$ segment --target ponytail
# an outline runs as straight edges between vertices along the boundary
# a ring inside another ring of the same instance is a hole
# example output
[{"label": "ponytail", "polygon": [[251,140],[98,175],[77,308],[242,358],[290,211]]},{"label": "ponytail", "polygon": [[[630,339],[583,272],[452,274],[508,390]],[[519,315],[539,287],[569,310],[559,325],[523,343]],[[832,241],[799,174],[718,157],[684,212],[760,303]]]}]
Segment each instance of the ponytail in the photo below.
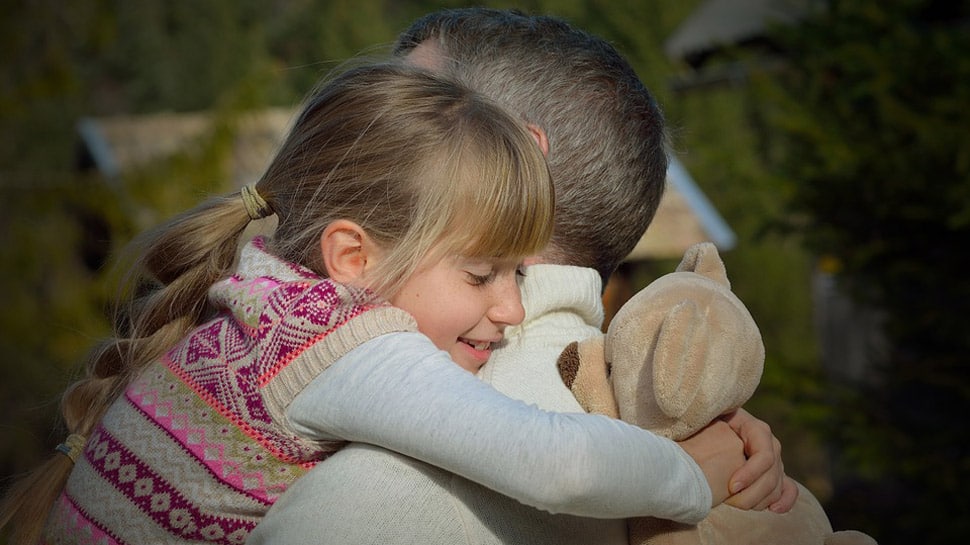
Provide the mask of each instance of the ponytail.
[{"label": "ponytail", "polygon": [[114,316],[114,335],[93,350],[86,363],[84,377],[69,386],[61,397],[61,415],[68,438],[47,460],[12,484],[0,504],[0,528],[8,528],[11,545],[33,545],[38,542],[52,506],[63,489],[77,457],[83,450],[83,444],[109,407],[143,368],[173,346],[190,330],[206,321],[213,312],[207,300],[209,286],[230,274],[237,255],[238,239],[251,220],[272,215],[272,208],[253,187],[246,187],[237,194],[211,199],[137,238],[127,249],[127,254],[136,256],[119,293],[119,304]]}]

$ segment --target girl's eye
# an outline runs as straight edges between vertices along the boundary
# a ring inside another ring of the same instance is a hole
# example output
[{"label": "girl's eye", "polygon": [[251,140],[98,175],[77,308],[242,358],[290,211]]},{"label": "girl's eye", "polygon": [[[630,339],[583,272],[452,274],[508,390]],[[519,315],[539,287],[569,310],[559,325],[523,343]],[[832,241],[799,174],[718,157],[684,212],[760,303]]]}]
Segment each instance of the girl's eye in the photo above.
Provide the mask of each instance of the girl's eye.
[{"label": "girl's eye", "polygon": [[515,272],[517,277],[526,277],[525,267],[523,266],[518,266]]},{"label": "girl's eye", "polygon": [[484,285],[489,283],[494,280],[496,275],[494,271],[490,271],[487,275],[478,275],[467,271],[472,284],[478,286]]}]

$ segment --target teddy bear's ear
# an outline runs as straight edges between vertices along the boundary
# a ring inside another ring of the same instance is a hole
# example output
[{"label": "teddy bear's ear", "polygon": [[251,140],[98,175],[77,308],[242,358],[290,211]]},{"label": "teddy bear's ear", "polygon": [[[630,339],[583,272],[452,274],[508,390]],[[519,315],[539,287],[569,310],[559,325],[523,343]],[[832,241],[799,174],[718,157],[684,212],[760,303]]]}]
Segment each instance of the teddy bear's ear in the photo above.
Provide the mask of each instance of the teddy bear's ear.
[{"label": "teddy bear's ear", "polygon": [[708,349],[711,339],[708,323],[695,303],[689,300],[684,300],[669,310],[661,325],[655,348],[653,370],[653,383],[657,406],[668,417],[674,419],[683,418],[695,399],[702,382],[701,375],[705,370]]},{"label": "teddy bear's ear", "polygon": [[709,241],[695,244],[688,248],[676,271],[681,272],[694,272],[710,279],[730,290],[731,286],[727,276],[726,269],[715,245]]}]

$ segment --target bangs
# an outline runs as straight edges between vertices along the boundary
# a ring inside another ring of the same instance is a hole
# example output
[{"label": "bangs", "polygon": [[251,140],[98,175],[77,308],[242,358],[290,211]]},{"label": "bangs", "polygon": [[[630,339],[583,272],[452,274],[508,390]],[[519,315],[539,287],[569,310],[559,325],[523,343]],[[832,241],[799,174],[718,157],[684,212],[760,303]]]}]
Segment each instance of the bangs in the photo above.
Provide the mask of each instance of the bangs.
[{"label": "bangs", "polygon": [[379,287],[390,294],[422,264],[453,256],[493,259],[522,259],[546,249],[554,228],[554,189],[544,156],[531,135],[513,119],[482,109],[479,115],[464,119],[465,126],[453,127],[447,138],[436,142],[436,150],[425,148],[425,153],[415,157],[415,169],[404,183],[415,184],[414,198],[406,205],[412,222],[401,238],[381,242],[387,244],[389,251],[380,267],[386,274]]},{"label": "bangs", "polygon": [[524,149],[530,153],[523,153],[522,142],[517,148],[504,141],[493,149],[480,150],[482,157],[467,150],[452,172],[452,182],[460,189],[451,193],[457,198],[451,205],[452,214],[448,222],[448,228],[440,240],[453,252],[470,257],[505,258],[521,258],[538,253],[545,248],[552,234],[554,209],[553,188],[545,161],[535,142],[529,136]]}]

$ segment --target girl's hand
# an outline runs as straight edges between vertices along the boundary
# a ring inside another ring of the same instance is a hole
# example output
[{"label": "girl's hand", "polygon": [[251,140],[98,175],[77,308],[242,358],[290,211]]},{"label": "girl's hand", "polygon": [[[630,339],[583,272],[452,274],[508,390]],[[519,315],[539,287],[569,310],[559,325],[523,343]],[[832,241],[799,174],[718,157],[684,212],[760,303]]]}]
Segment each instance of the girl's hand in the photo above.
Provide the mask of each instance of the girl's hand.
[{"label": "girl's hand", "polygon": [[718,505],[726,500],[731,494],[729,490],[729,484],[732,478],[745,463],[744,444],[738,434],[724,420],[716,420],[691,437],[678,443],[694,460],[701,467],[712,492],[712,506]]},{"label": "girl's hand", "polygon": [[739,409],[722,418],[736,433],[744,444],[744,452],[747,459],[743,466],[731,476],[729,489],[732,495],[726,500],[728,504],[741,509],[763,510],[767,508],[774,512],[785,513],[791,509],[798,497],[798,490],[794,481],[785,475],[780,442],[772,433],[768,424],[758,419],[743,409]]}]

